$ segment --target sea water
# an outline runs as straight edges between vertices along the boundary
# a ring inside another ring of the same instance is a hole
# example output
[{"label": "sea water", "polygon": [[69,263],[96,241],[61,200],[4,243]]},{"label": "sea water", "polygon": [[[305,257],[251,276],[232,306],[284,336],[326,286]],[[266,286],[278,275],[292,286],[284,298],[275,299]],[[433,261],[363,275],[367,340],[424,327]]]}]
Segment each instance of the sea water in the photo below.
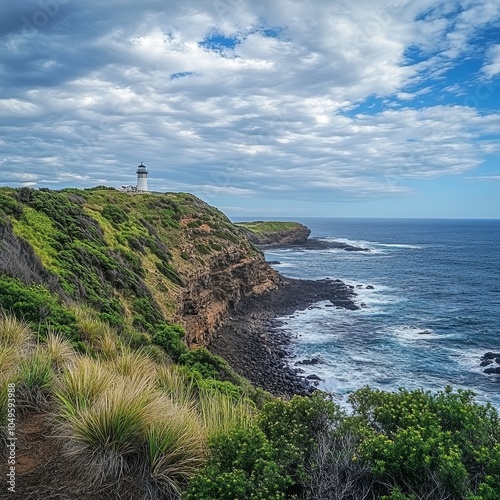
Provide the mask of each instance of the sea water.
[{"label": "sea water", "polygon": [[500,352],[500,220],[307,218],[297,220],[312,229],[311,237],[369,248],[370,252],[352,252],[334,249],[303,250],[297,249],[281,249],[264,252],[268,261],[279,261],[272,266],[287,277],[311,279],[337,278],[354,287],[356,294],[355,301],[361,308],[354,311],[335,308],[328,302],[320,302],[307,309],[283,318],[283,327],[293,336],[291,365],[300,360],[317,357],[322,363],[310,366],[301,365],[306,374],[316,373],[322,380],[319,387],[332,393],[341,405],[345,405],[349,393],[366,385],[384,390],[393,391],[401,387],[409,389],[443,390],[446,386],[474,390],[478,401],[491,403],[500,410],[500,375],[486,375],[480,365],[480,357],[488,351]]}]

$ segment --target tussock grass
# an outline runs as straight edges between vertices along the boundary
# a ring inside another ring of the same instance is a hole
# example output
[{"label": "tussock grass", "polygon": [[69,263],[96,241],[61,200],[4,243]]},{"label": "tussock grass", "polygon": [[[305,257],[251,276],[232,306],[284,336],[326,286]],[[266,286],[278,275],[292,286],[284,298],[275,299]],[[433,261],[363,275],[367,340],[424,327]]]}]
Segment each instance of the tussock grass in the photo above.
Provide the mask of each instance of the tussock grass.
[{"label": "tussock grass", "polygon": [[61,374],[56,384],[55,395],[59,405],[59,410],[61,415],[66,418],[72,417],[93,404],[96,399],[113,383],[113,374],[99,361],[85,356],[76,358],[74,365]]},{"label": "tussock grass", "polygon": [[18,378],[17,391],[19,400],[22,406],[38,406],[46,404],[50,396],[54,381],[54,375],[51,360],[46,350],[38,346],[26,356],[20,359],[17,380]]},{"label": "tussock grass", "polygon": [[138,350],[134,351],[124,347],[121,354],[108,362],[109,369],[121,376],[128,377],[131,384],[134,384],[136,380],[140,383],[142,381],[146,381],[152,385],[156,375],[157,365],[143,350]]},{"label": "tussock grass", "polygon": [[11,377],[13,373],[17,370],[19,362],[20,354],[19,350],[12,346],[0,345],[0,379],[5,379]]},{"label": "tussock grass", "polygon": [[149,478],[158,489],[169,498],[180,498],[182,489],[186,486],[188,481],[198,470],[205,460],[207,454],[205,433],[199,417],[194,408],[174,404],[169,399],[163,398],[161,412],[162,418],[154,421],[149,425],[145,437],[145,446]]},{"label": "tussock grass", "polygon": [[33,334],[30,327],[27,323],[12,316],[7,316],[0,313],[0,346],[12,347],[18,350],[26,349],[33,340]]},{"label": "tussock grass", "polygon": [[145,381],[131,385],[126,379],[120,378],[98,397],[94,404],[67,416],[65,428],[66,435],[69,440],[68,454],[73,457],[77,466],[89,472],[89,481],[94,484],[101,484],[108,479],[120,479],[124,473],[129,472],[129,457],[137,457],[140,453],[143,435],[145,435],[150,416],[150,408],[154,395]]},{"label": "tussock grass", "polygon": [[96,312],[90,307],[78,305],[72,305],[71,309],[76,318],[78,327],[81,335],[84,340],[99,353],[99,355],[107,359],[112,359],[118,355],[120,343],[118,336],[109,324],[99,319]]},{"label": "tussock grass", "polygon": [[237,400],[230,396],[225,394],[218,394],[211,391],[201,390],[199,396],[199,406],[205,431],[209,435],[214,435],[220,433],[224,433],[236,428],[248,429],[254,421],[257,411],[254,404],[246,398],[242,398]]},{"label": "tussock grass", "polygon": [[155,381],[157,386],[163,394],[167,395],[172,401],[185,406],[190,406],[195,404],[195,400],[197,388],[193,377],[188,375],[177,365],[170,366],[161,366],[157,368]]},{"label": "tussock grass", "polygon": [[70,342],[60,333],[49,330],[45,343],[45,349],[50,359],[52,365],[56,372],[60,372],[68,365],[75,362],[77,356]]}]

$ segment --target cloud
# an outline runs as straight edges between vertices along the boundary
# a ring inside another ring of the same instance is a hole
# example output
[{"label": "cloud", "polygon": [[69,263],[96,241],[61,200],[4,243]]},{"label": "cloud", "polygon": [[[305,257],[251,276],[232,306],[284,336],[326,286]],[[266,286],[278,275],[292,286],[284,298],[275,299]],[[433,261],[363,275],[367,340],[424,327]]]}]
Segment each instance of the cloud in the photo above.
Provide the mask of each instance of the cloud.
[{"label": "cloud", "polygon": [[[136,165],[142,160],[150,168],[150,185],[157,190],[189,190],[201,195],[315,200],[371,198],[408,195],[407,181],[462,173],[474,169],[498,149],[499,113],[477,111],[469,102],[447,103],[436,98],[436,88],[444,89],[441,95],[456,96],[465,91],[463,81],[446,81],[447,75],[465,59],[481,52],[475,42],[482,29],[500,20],[500,7],[488,0],[452,2],[362,0],[348,4],[323,0],[259,2],[242,0],[136,1],[123,0],[75,2],[68,0],[27,1],[4,13],[0,46],[0,86],[1,147],[6,160],[0,167],[0,184],[30,182],[54,187],[134,184]],[[487,50],[481,72],[490,78],[500,72],[498,44]],[[378,99],[378,107],[369,109],[362,106],[372,98]],[[5,168],[18,176],[4,175]]]},{"label": "cloud", "polygon": [[490,47],[487,52],[486,63],[483,67],[482,71],[486,77],[486,78],[491,79],[499,74],[500,74],[500,44],[497,44]]}]

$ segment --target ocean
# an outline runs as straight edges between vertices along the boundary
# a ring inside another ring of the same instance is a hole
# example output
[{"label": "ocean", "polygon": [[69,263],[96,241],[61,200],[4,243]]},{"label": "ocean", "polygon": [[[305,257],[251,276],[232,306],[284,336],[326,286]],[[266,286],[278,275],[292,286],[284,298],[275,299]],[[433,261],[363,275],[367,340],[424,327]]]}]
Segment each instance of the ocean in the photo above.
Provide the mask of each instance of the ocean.
[{"label": "ocean", "polygon": [[365,385],[392,392],[400,388],[438,391],[450,385],[455,389],[469,389],[475,392],[477,402],[489,402],[500,410],[500,375],[486,375],[480,365],[482,355],[489,351],[500,352],[500,220],[459,219],[405,219],[293,218],[312,229],[311,237],[369,248],[371,252],[352,252],[334,249],[321,250],[275,249],[265,252],[266,260],[280,262],[271,265],[285,276],[305,279],[338,278],[355,288],[355,301],[361,308],[355,311],[338,309],[325,302],[314,304],[308,309],[282,318],[283,326],[293,336],[291,365],[301,360],[317,357],[322,363],[310,366],[301,365],[306,375],[314,373],[322,379],[318,387],[332,393],[339,404],[346,407],[348,394]]}]

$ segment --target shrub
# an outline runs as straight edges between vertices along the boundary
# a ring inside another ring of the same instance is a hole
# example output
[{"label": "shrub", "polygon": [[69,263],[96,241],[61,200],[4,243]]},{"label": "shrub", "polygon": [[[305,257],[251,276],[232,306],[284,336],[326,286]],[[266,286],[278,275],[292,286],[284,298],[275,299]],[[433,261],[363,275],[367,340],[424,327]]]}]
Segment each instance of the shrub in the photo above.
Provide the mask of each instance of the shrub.
[{"label": "shrub", "polygon": [[297,484],[303,483],[307,478],[306,465],[311,459],[311,455],[316,448],[319,436],[330,431],[335,423],[339,420],[341,415],[337,406],[329,400],[328,395],[317,390],[311,397],[294,396],[289,402],[278,399],[265,404],[259,417],[259,425],[269,440],[279,462],[287,473],[293,477]]},{"label": "shrub", "polygon": [[48,330],[51,327],[67,336],[70,340],[75,342],[79,340],[79,335],[75,319],[72,313],[65,309],[60,303],[60,299],[56,295],[51,293],[45,288],[39,285],[26,286],[17,280],[4,275],[0,277],[0,299],[3,309],[16,317],[25,321],[36,331],[40,333],[44,338]]},{"label": "shrub", "polygon": [[103,209],[102,214],[105,218],[114,223],[119,224],[128,220],[128,215],[120,208],[114,205],[107,204]]},{"label": "shrub", "polygon": [[441,498],[463,498],[477,490],[476,485],[482,481],[489,486],[487,477],[488,463],[495,470],[494,448],[500,443],[500,427],[497,412],[489,405],[484,406],[474,403],[471,391],[460,391],[453,393],[450,387],[434,395],[429,392],[400,390],[396,393],[386,393],[364,387],[349,397],[354,409],[353,423],[357,421],[357,432],[361,439],[358,452],[360,460],[368,462],[379,483],[377,488],[381,494],[400,495],[414,495],[418,498],[432,497]]},{"label": "shrub", "polygon": [[162,324],[157,330],[152,339],[154,343],[163,348],[167,354],[171,357],[173,361],[178,362],[183,354],[188,353],[188,348],[181,340],[185,333],[183,328],[178,325],[172,325]]},{"label": "shrub", "polygon": [[261,500],[274,500],[286,498],[284,493],[291,482],[290,478],[286,476],[274,457],[273,448],[262,431],[255,427],[247,429],[234,429],[227,433],[217,434],[211,439],[209,445],[212,453],[207,466],[197,475],[192,479],[184,496],[185,500],[231,500],[238,499]]}]

